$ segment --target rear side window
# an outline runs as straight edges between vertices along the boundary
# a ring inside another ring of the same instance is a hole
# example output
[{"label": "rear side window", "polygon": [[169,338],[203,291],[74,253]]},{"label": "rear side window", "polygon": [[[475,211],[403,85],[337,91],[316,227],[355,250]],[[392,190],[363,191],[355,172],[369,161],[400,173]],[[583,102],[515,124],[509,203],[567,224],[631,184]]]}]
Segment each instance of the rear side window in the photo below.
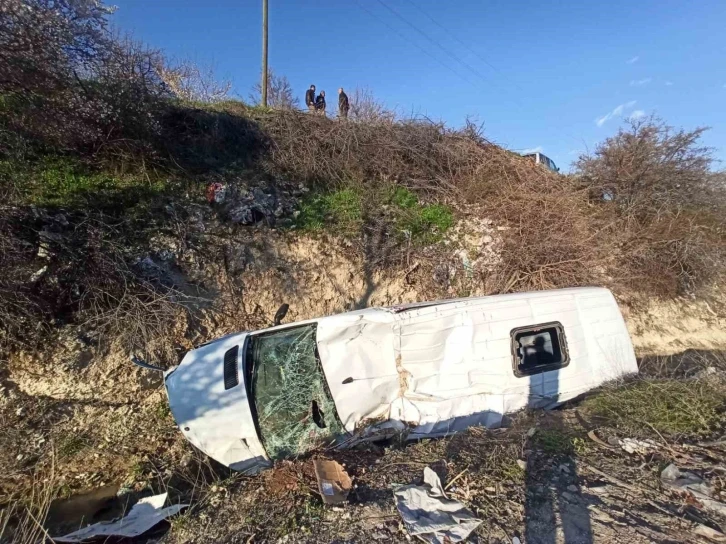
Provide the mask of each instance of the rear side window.
[{"label": "rear side window", "polygon": [[569,356],[563,327],[558,321],[537,325],[517,328],[511,331],[511,337],[513,361],[513,369],[516,376],[520,377],[529,376],[565,367],[569,364]]}]

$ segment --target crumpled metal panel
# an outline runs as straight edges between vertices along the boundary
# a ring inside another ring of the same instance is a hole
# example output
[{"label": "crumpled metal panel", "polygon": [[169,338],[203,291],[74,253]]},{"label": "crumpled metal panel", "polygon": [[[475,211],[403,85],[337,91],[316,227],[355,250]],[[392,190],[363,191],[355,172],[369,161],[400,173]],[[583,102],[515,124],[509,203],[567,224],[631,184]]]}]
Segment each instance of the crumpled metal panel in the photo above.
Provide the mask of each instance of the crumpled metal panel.
[{"label": "crumpled metal panel", "polygon": [[384,309],[371,309],[365,311],[329,317],[319,320],[317,332],[318,350],[339,416],[346,430],[351,433],[355,431],[367,420],[375,420],[382,417],[388,419],[391,404],[399,395],[399,379],[394,356],[394,314]]},{"label": "crumpled metal panel", "polygon": [[[392,405],[391,418],[403,418],[409,425],[415,425],[412,435],[441,435],[474,425],[497,426],[504,415],[529,406],[552,406],[577,396],[605,382],[637,371],[636,359],[625,324],[612,294],[606,289],[582,288],[479,298],[401,312],[396,315],[396,356],[400,371],[406,373],[405,410]],[[530,376],[518,377],[512,372],[511,331],[518,327],[534,325],[558,320],[564,327],[570,360],[566,367]]]},{"label": "crumpled metal panel", "polygon": [[[461,430],[472,425],[498,426],[503,416],[529,406],[552,406],[577,396],[607,381],[638,370],[627,329],[612,294],[607,289],[581,288],[458,300],[402,309],[389,313],[380,309],[359,313],[352,322],[337,321],[342,315],[322,320],[320,329],[328,332],[318,338],[323,362],[340,415],[349,432],[379,418],[402,421],[412,430],[412,436],[433,436]],[[511,332],[514,328],[559,321],[565,329],[570,362],[565,368],[519,378],[512,372]],[[346,385],[342,383],[348,376],[354,380]]]}]

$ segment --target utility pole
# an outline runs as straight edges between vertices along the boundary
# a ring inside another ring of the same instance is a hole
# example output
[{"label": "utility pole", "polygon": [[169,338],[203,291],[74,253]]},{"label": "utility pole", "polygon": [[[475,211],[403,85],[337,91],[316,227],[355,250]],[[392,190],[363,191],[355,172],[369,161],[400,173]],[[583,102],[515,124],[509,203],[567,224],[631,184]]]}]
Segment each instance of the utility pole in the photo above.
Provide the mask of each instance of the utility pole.
[{"label": "utility pole", "polygon": [[262,53],[262,75],[261,90],[262,88],[261,96],[262,106],[267,108],[268,74],[268,0],[263,0],[263,27],[262,34],[263,38]]}]

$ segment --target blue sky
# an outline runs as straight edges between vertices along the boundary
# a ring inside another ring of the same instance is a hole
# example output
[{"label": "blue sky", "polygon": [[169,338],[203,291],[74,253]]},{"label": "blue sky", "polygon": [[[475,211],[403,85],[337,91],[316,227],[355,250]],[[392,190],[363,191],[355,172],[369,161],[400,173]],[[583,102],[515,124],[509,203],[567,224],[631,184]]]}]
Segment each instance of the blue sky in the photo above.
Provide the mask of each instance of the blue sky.
[{"label": "blue sky", "polygon": [[[656,113],[676,127],[711,126],[703,141],[724,161],[726,154],[726,0],[655,0],[594,2],[572,1],[550,2],[491,0],[328,0],[269,0],[270,31],[269,62],[275,73],[286,75],[302,98],[311,82],[334,97],[338,87],[367,87],[390,107],[460,126],[468,114],[483,123],[487,138],[515,151],[539,148],[565,170],[578,154],[615,132],[623,117]],[[231,80],[238,95],[245,100],[260,71],[261,37],[261,0],[115,0],[114,25],[172,56],[213,65],[219,76]]]}]

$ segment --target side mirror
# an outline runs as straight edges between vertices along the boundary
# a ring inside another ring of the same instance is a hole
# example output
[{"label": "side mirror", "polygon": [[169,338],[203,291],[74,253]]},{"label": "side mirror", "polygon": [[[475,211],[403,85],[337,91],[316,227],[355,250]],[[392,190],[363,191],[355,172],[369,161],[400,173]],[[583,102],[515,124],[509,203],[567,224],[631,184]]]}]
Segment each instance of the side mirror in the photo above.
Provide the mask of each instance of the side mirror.
[{"label": "side mirror", "polygon": [[277,311],[274,317],[274,321],[273,325],[276,326],[280,325],[282,321],[286,315],[289,309],[289,305],[285,303],[280,306]]}]

